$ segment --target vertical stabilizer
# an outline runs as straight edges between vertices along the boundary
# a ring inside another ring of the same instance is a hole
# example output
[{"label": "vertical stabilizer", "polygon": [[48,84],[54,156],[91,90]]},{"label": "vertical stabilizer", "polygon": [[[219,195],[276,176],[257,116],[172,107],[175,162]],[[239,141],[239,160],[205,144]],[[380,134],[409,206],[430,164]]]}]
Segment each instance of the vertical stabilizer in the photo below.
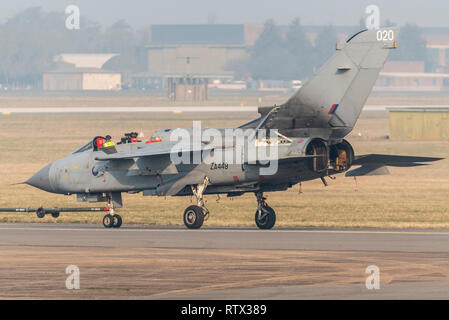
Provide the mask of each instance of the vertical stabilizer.
[{"label": "vertical stabilizer", "polygon": [[[387,58],[391,49],[396,48],[396,42],[399,32],[399,28],[394,27],[375,30],[364,30],[349,38],[345,43],[337,45],[335,53],[314,76],[285,103],[268,123],[267,127],[281,129],[287,134],[295,135],[299,132],[312,131],[316,132],[320,130],[327,133],[334,138],[342,138],[352,130]],[[262,108],[258,111],[263,115],[266,114],[266,110]]]}]

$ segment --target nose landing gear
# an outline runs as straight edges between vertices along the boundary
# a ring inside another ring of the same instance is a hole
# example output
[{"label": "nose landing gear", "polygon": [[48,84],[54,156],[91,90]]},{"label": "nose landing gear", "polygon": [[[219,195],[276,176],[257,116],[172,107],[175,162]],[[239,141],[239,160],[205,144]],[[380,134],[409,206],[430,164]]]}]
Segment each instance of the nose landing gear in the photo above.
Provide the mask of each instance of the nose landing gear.
[{"label": "nose landing gear", "polygon": [[109,212],[103,218],[103,224],[105,228],[120,228],[122,224],[122,217],[119,215],[115,213],[114,206],[114,201],[112,201],[112,196],[107,196]]},{"label": "nose landing gear", "polygon": [[112,215],[113,214],[106,214],[103,218],[103,224],[105,228],[120,228],[122,224],[122,219],[120,215],[116,214]]}]

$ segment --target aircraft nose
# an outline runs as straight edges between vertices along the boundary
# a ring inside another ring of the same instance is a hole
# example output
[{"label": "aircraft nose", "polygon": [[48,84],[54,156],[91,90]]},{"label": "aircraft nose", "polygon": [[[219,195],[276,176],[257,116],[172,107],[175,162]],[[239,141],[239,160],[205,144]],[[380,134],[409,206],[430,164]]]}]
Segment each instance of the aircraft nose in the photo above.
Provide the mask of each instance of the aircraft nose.
[{"label": "aircraft nose", "polygon": [[27,184],[45,191],[52,192],[53,192],[53,189],[50,182],[50,169],[52,164],[49,164],[43,168],[25,182]]}]

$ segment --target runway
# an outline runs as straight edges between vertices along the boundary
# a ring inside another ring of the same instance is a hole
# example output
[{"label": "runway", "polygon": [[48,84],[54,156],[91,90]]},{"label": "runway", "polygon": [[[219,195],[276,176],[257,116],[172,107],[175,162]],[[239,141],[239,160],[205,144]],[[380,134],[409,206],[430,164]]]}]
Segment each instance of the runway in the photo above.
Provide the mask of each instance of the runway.
[{"label": "runway", "polygon": [[[0,224],[0,298],[64,298],[197,299],[318,299],[426,299],[449,298],[449,230],[320,229],[278,229],[265,231],[249,228],[206,228],[199,230],[187,230],[181,227],[125,227],[115,230],[96,225],[29,224]],[[80,267],[81,273],[81,290],[65,290],[65,267],[74,264]],[[366,269],[370,265],[376,265],[380,270],[380,290],[368,290],[365,285]]]},{"label": "runway", "polygon": [[361,229],[278,229],[263,231],[253,228],[204,228],[200,230],[189,230],[183,227],[124,227],[120,229],[106,229],[102,226],[96,225],[23,224],[0,224],[0,245],[39,246],[113,247],[128,248],[226,249],[271,250],[314,250],[408,252],[440,252],[449,253],[449,230],[395,230]]}]

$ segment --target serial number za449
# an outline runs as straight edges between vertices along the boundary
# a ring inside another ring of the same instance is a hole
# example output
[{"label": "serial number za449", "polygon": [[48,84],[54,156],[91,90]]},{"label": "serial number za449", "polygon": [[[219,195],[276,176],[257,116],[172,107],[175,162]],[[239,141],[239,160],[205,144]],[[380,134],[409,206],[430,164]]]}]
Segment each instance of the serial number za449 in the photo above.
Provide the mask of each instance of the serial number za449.
[{"label": "serial number za449", "polygon": [[210,170],[219,170],[219,169],[223,170],[227,170],[229,166],[228,167],[228,163],[222,162],[224,163],[220,163],[218,164],[213,162],[211,165]]}]

